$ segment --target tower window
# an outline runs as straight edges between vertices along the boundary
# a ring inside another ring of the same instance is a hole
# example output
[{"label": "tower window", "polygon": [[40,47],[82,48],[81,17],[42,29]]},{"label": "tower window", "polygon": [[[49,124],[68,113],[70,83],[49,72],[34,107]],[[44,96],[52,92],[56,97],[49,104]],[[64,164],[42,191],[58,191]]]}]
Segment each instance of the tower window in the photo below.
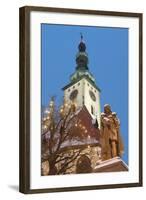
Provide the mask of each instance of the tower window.
[{"label": "tower window", "polygon": [[88,84],[87,84],[88,86],[90,85]]},{"label": "tower window", "polygon": [[80,83],[80,81],[78,84],[79,87]]},{"label": "tower window", "polygon": [[68,89],[68,92],[70,92],[70,89]]},{"label": "tower window", "polygon": [[73,86],[73,90],[75,87],[76,86]]},{"label": "tower window", "polygon": [[92,105],[91,106],[91,114],[94,114],[94,109]]},{"label": "tower window", "polygon": [[83,96],[83,106],[84,104],[84,94]]}]

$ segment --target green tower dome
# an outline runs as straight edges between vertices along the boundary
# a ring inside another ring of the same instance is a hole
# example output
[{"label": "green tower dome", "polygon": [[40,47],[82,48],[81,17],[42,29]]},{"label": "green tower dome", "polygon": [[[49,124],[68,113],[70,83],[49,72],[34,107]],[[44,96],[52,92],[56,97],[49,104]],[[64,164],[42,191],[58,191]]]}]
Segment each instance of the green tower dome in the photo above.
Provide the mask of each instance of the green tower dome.
[{"label": "green tower dome", "polygon": [[78,46],[78,53],[76,55],[76,70],[70,77],[71,82],[73,82],[77,80],[78,79],[79,79],[84,76],[88,78],[89,80],[90,78],[90,81],[94,83],[95,81],[94,77],[93,76],[89,71],[88,65],[89,61],[88,59],[88,55],[86,51],[86,45],[83,41],[83,37],[81,33],[81,40]]},{"label": "green tower dome", "polygon": [[81,40],[78,46],[78,52],[76,56],[76,65],[77,63],[76,70],[78,70],[84,71],[88,70],[88,54],[86,52],[86,46],[84,42],[83,41],[83,36],[81,33]]}]

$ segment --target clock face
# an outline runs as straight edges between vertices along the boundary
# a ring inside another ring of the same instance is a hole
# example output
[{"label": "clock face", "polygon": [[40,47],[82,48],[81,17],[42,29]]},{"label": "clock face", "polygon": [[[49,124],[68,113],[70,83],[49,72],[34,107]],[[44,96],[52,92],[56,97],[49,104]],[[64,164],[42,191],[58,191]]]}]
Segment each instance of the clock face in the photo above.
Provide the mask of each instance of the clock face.
[{"label": "clock face", "polygon": [[93,101],[96,101],[96,98],[94,93],[90,90],[89,93],[90,96]]},{"label": "clock face", "polygon": [[74,100],[77,96],[78,92],[78,90],[75,90],[71,92],[70,96],[70,100]]}]

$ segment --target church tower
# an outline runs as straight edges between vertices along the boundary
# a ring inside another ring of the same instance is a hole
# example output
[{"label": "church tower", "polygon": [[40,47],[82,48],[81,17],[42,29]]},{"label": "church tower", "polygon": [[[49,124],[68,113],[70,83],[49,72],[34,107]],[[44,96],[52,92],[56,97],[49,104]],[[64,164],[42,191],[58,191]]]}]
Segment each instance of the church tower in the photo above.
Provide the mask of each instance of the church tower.
[{"label": "church tower", "polygon": [[70,77],[70,83],[68,84],[63,88],[64,92],[64,97],[65,101],[69,102],[73,102],[76,104],[77,108],[81,108],[84,106],[85,106],[90,114],[95,121],[96,118],[100,127],[100,90],[97,86],[94,78],[92,74],[90,73],[88,65],[89,60],[88,59],[88,55],[86,51],[86,46],[84,42],[83,41],[83,37],[81,34],[81,40],[78,46],[78,52],[76,56],[76,67],[75,71]]}]

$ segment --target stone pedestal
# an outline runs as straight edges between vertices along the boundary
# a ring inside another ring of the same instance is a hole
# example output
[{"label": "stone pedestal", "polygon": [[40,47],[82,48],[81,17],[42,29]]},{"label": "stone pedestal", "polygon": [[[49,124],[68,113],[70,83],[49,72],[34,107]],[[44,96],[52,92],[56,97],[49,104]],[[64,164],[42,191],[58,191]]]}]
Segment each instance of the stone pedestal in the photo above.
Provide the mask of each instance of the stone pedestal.
[{"label": "stone pedestal", "polygon": [[99,162],[94,169],[94,171],[95,173],[100,172],[117,172],[124,171],[128,171],[128,167],[126,163],[119,157],[117,157],[103,161]]}]

